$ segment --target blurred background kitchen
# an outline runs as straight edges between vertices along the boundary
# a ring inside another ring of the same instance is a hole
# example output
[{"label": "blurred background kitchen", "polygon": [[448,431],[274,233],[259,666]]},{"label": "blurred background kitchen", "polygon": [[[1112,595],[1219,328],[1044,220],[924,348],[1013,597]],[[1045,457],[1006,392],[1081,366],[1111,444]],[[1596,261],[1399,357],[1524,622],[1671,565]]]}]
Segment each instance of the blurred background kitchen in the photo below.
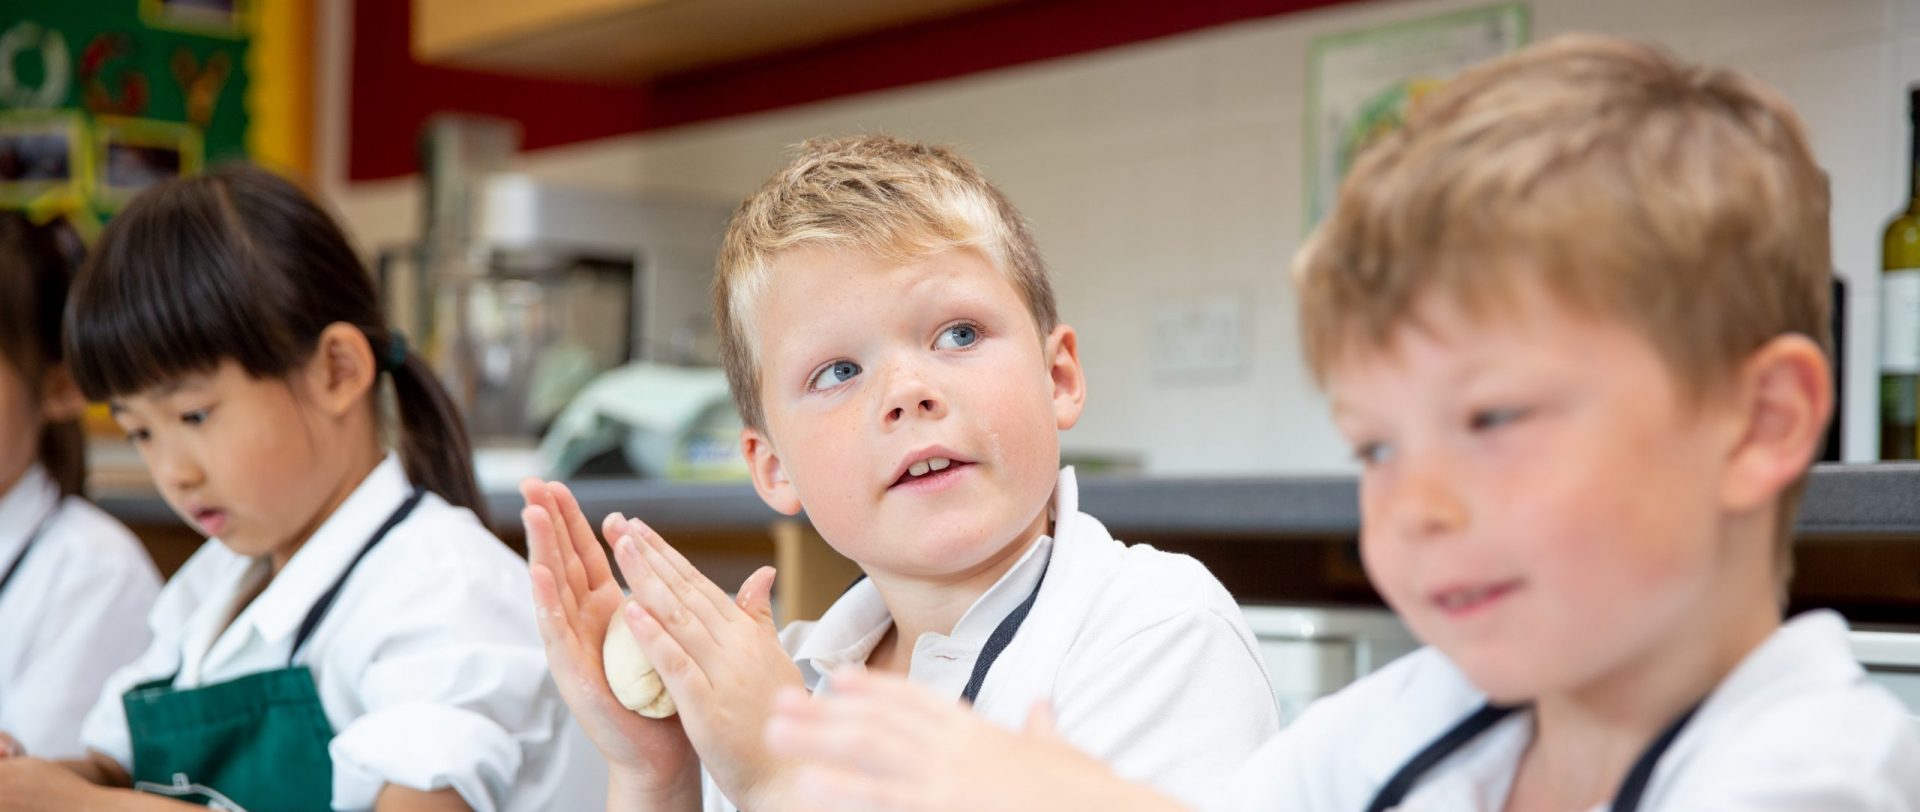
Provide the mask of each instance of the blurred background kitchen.
[{"label": "blurred background kitchen", "polygon": [[[1084,503],[1122,537],[1188,552],[1207,562],[1249,607],[1289,710],[1412,647],[1367,585],[1355,551],[1354,468],[1298,358],[1287,260],[1322,211],[1352,154],[1424,91],[1464,65],[1559,32],[1599,31],[1661,42],[1684,57],[1742,69],[1782,90],[1805,118],[1832,185],[1841,414],[1802,518],[1794,609],[1835,606],[1856,622],[1859,654],[1920,713],[1919,467],[1914,430],[1920,327],[1920,252],[1908,87],[1920,82],[1920,0],[1209,0],[160,0],[0,0],[0,204],[67,218],[83,241],[145,184],[225,159],[249,157],[302,180],[340,215],[377,277],[393,318],[438,365],[465,408],[496,530],[517,540],[515,482],[527,475],[569,478],[592,513],[620,510],[649,520],[725,585],[770,559],[782,566],[781,613],[790,619],[818,613],[854,573],[804,525],[769,512],[746,485],[707,304],[714,252],[732,206],[782,163],[786,148],[808,137],[870,130],[953,144],[982,165],[1034,224],[1066,321],[1079,329],[1092,398],[1063,451],[1086,476]],[[93,497],[140,532],[163,572],[172,572],[200,541],[156,497],[131,449],[101,412],[90,421]]]}]

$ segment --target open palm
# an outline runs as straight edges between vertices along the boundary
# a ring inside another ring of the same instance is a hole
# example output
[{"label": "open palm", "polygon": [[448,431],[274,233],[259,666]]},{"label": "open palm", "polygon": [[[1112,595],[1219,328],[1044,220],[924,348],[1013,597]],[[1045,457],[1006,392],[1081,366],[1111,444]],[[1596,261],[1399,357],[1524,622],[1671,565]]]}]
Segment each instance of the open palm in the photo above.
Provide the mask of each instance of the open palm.
[{"label": "open palm", "polygon": [[609,687],[601,657],[608,624],[625,599],[600,541],[571,493],[561,484],[528,480],[520,488],[527,505],[521,515],[527,534],[531,575],[538,622],[550,668],[563,700],[614,771],[635,777],[659,789],[698,780],[698,761],[677,717],[660,720],[647,719],[621,705]]}]

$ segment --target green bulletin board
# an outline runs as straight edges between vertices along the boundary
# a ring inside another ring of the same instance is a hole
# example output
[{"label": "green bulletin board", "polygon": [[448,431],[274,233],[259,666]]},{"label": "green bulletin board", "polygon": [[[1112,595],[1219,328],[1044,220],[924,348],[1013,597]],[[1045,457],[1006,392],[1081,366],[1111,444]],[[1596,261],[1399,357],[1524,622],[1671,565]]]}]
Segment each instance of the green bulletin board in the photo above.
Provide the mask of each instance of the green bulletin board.
[{"label": "green bulletin board", "polygon": [[246,68],[251,27],[247,0],[0,0],[0,207],[25,208],[42,217],[61,214],[97,224],[147,185],[170,176],[194,173],[209,162],[246,156]]}]

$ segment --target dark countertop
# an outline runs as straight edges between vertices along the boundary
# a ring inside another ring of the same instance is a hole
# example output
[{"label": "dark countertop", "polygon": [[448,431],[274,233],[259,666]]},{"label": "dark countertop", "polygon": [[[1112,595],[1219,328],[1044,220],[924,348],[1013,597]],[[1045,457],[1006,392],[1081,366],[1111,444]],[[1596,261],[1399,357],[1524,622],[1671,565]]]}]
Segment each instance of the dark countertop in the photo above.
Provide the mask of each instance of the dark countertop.
[{"label": "dark countertop", "polygon": [[[1082,508],[1122,537],[1137,535],[1269,539],[1352,536],[1358,528],[1357,481],[1349,476],[1181,477],[1106,475],[1080,478]],[[1800,535],[1812,539],[1920,539],[1920,463],[1865,465],[1822,465],[1815,468],[1799,518]],[[745,483],[710,484],[627,479],[587,479],[570,483],[589,516],[618,511],[642,518],[660,528],[735,531],[763,528],[778,517]],[[177,522],[160,497],[150,492],[106,490],[95,495],[102,508],[131,525]],[[517,492],[489,491],[488,510],[495,526],[514,527],[522,503]]]},{"label": "dark countertop", "polygon": [[[1082,508],[1108,526],[1118,538],[1191,555],[1205,563],[1239,600],[1250,603],[1379,606],[1379,598],[1367,581],[1358,548],[1357,480],[1351,476],[1173,477],[1092,475],[1079,478]],[[1822,465],[1814,470],[1799,518],[1790,609],[1835,608],[1856,622],[1920,625],[1920,464]],[[571,484],[588,515],[596,517],[617,511],[644,519],[672,539],[689,539],[709,557],[734,552],[734,566],[722,579],[743,577],[773,554],[772,527],[779,517],[744,483],[709,484],[625,479],[583,479]],[[164,573],[179,565],[201,542],[150,489],[96,487],[95,501],[140,533]],[[511,545],[518,544],[521,501],[516,492],[502,489],[487,493],[492,528]]]}]

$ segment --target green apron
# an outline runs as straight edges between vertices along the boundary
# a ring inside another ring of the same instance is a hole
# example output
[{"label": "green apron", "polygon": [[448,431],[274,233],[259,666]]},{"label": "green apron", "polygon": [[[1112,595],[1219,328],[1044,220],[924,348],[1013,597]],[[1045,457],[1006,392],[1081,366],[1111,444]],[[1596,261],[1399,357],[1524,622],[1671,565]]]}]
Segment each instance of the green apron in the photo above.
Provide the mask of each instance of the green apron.
[{"label": "green apron", "polygon": [[132,774],[134,789],[223,810],[331,810],[332,767],[327,748],[334,734],[323,710],[309,667],[292,665],[294,658],[332,604],[351,573],[369,551],[418,504],[424,493],[417,489],[370,538],[327,591],[311,607],[294,638],[287,668],[257,673],[198,688],[176,690],[171,686],[179,674],[138,685],[122,696],[132,743]]}]

